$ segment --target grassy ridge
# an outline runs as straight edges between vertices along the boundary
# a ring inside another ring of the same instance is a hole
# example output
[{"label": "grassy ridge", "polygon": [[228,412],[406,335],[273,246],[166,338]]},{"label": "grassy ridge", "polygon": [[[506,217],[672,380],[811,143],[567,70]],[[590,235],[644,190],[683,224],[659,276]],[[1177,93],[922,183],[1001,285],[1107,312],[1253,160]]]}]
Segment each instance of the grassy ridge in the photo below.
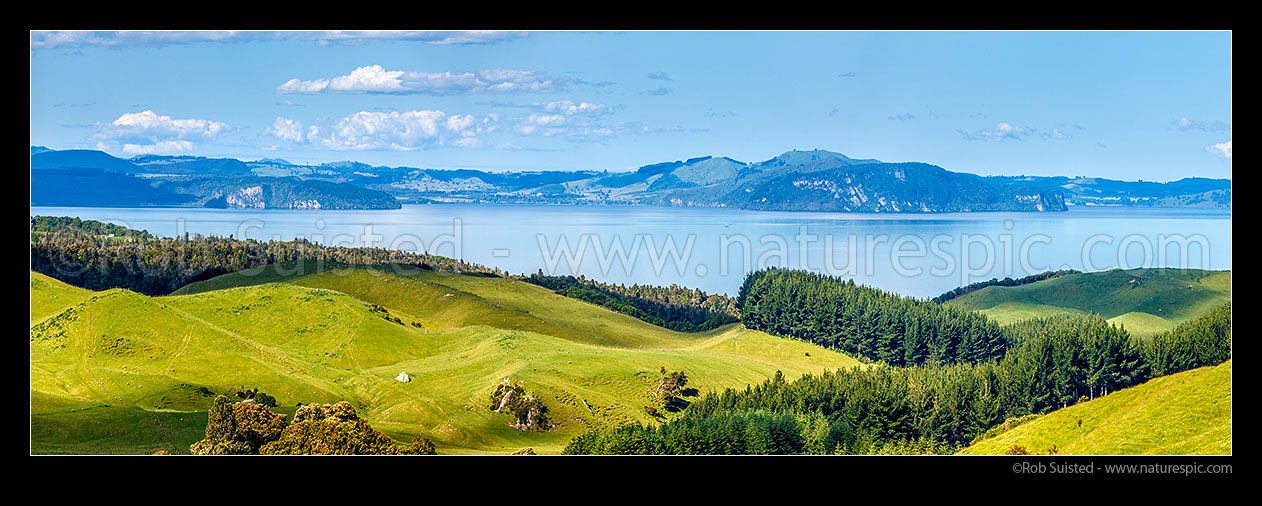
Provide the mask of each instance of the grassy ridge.
[{"label": "grassy ridge", "polygon": [[1231,271],[1211,271],[1188,269],[1143,269],[1115,270],[1072,274],[1024,285],[1008,287],[990,286],[950,300],[948,304],[979,311],[1003,324],[1027,319],[1062,314],[1098,313],[1112,322],[1125,325],[1134,335],[1147,336],[1160,331],[1171,330],[1180,323],[1187,321],[1230,299],[1231,295]]},{"label": "grassy ridge", "polygon": [[189,295],[230,288],[237,288],[279,282],[287,282],[319,272],[332,263],[313,260],[301,260],[270,264],[267,264],[253,268],[218,276],[208,279],[187,284],[174,291],[170,295]]},{"label": "grassy ridge", "polygon": [[1054,446],[1059,454],[1231,454],[1231,360],[1223,364],[1191,370],[1163,377],[1080,404],[1052,412],[973,444],[960,453],[967,454],[1002,454],[1015,445],[1021,445],[1032,453],[1045,453]]},{"label": "grassy ridge", "polygon": [[[32,273],[30,280],[32,297],[31,302],[31,324],[58,313],[66,308],[82,302],[93,296],[92,291],[69,285],[60,281],[41,274]],[[36,292],[41,296],[35,297]]]},{"label": "grassy ridge", "polygon": [[[78,291],[32,272],[31,378],[34,452],[147,453],[200,440],[210,392],[223,393],[254,386],[276,397],[282,406],[347,399],[377,428],[404,442],[419,433],[435,440],[441,453],[503,453],[529,446],[543,453],[554,453],[586,427],[651,421],[644,411],[660,367],[687,371],[691,386],[702,392],[759,382],[782,370],[789,377],[859,364],[849,357],[806,343],[781,339],[733,325],[698,334],[680,334],[515,280],[422,272],[408,277],[381,270],[346,269],[309,276],[275,274],[267,284],[254,284],[256,277],[224,277],[201,287],[221,289],[155,299],[124,290]],[[520,381],[543,398],[557,427],[545,433],[521,433],[507,425],[507,418],[484,407],[491,388],[505,378]],[[170,429],[114,433],[114,424]],[[409,384],[393,380],[401,370],[413,377]]]}]

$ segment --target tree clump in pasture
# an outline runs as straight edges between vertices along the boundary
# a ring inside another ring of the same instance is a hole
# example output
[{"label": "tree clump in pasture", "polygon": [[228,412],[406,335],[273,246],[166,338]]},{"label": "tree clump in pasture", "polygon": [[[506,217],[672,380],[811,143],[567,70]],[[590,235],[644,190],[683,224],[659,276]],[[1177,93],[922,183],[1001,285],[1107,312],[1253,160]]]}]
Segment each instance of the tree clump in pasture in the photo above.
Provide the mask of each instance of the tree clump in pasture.
[{"label": "tree clump in pasture", "polygon": [[300,407],[294,415],[294,420],[277,439],[261,447],[260,454],[287,455],[397,455],[403,453],[387,435],[373,429],[368,422],[358,417],[354,408],[346,400],[333,404],[311,404]]},{"label": "tree clump in pasture", "polygon": [[246,400],[235,404],[227,397],[218,395],[210,411],[204,439],[190,446],[190,452],[195,455],[246,455],[259,453],[260,447],[279,438],[286,427],[285,415],[271,412],[267,406],[252,400]]},{"label": "tree clump in pasture", "polygon": [[416,436],[410,444],[405,449],[404,453],[412,455],[436,455],[436,449],[433,441],[428,438]]},{"label": "tree clump in pasture", "polygon": [[660,379],[655,389],[651,392],[655,402],[667,410],[675,411],[679,411],[684,389],[687,383],[687,378],[684,371],[667,372],[664,366],[660,368]]},{"label": "tree clump in pasture", "polygon": [[527,393],[520,384],[513,384],[507,378],[501,384],[497,385],[490,395],[491,402],[489,407],[492,411],[510,414],[515,418],[510,425],[519,430],[528,431],[545,431],[551,427],[547,414],[547,409],[542,402],[533,392]]},{"label": "tree clump in pasture", "polygon": [[430,455],[436,454],[433,442],[427,438],[417,437],[407,447],[400,449],[390,437],[373,429],[367,421],[359,418],[354,408],[346,401],[331,404],[312,404],[300,406],[294,415],[292,423],[286,423],[286,415],[272,412],[268,405],[258,402],[256,398],[234,403],[227,396],[218,396],[209,413],[205,439],[191,445],[190,450],[194,455],[395,455],[403,454]]},{"label": "tree clump in pasture", "polygon": [[278,404],[275,398],[267,394],[262,392],[261,393],[257,387],[252,389],[247,389],[236,392],[236,396],[242,399],[251,400],[269,407],[276,407]]}]

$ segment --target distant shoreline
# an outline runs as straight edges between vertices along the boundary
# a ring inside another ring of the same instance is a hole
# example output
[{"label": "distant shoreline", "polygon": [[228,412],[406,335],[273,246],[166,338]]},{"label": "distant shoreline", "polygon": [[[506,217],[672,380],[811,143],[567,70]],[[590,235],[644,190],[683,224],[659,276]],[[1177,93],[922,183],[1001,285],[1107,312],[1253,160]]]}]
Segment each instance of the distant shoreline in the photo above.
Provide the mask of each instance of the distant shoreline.
[{"label": "distant shoreline", "polygon": [[286,211],[310,211],[314,212],[343,211],[397,211],[407,207],[436,206],[524,207],[596,207],[674,210],[681,209],[704,209],[754,212],[758,213],[829,214],[877,216],[927,216],[1001,214],[1016,213],[1027,215],[1056,214],[1072,213],[1078,210],[1130,210],[1231,212],[1231,207],[1149,206],[1109,205],[1068,205],[1065,211],[994,210],[972,211],[920,212],[838,211],[802,210],[772,210],[750,209],[722,206],[666,206],[632,203],[525,203],[503,202],[417,202],[400,200],[401,208],[368,208],[346,209],[294,208],[273,207],[269,208],[232,208],[195,206],[145,205],[57,205],[31,204],[29,208],[85,208],[108,209],[199,209],[233,211],[259,211],[263,212]]}]

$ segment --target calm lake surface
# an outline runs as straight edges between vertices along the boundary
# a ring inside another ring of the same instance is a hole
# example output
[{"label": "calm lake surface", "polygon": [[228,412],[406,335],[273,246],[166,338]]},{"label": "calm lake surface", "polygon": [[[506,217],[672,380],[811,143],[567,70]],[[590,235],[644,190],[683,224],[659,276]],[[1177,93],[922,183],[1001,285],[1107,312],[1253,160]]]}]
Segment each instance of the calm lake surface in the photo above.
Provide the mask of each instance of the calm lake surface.
[{"label": "calm lake surface", "polygon": [[31,207],[31,215],[70,216],[109,222],[164,236],[194,234],[287,240],[302,236],[320,243],[425,251],[519,273],[574,274],[614,283],[677,284],[735,296],[747,271],[766,266],[804,268],[911,296],[930,297],[970,282],[1069,268],[1091,271],[1120,267],[1171,267],[1231,269],[1231,214],[1229,210],[1099,208],[1075,208],[1063,213],[869,214],[746,211],[715,208],[671,208],[608,206],[443,205],[406,205],[400,210],[317,211],[305,210],[234,210],[191,208],[123,208]]}]

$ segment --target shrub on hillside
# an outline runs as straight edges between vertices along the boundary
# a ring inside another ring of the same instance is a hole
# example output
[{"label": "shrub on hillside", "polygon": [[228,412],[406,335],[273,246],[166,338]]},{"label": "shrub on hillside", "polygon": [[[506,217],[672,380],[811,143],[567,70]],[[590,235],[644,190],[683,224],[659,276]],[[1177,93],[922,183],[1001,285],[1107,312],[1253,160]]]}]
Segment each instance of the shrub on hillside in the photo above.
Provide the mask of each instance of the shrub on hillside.
[{"label": "shrub on hillside", "polygon": [[233,455],[266,454],[315,455],[332,454],[434,454],[434,444],[426,438],[419,438],[402,452],[388,436],[373,429],[366,421],[359,418],[351,405],[344,401],[334,404],[313,404],[300,406],[294,416],[293,423],[286,424],[286,415],[271,412],[268,406],[250,398],[234,404],[228,397],[218,396],[210,411],[204,439],[190,446],[190,451],[195,455]]},{"label": "shrub on hillside", "polygon": [[265,393],[260,392],[255,394],[254,400],[258,403],[270,407],[275,407],[278,405],[277,400],[273,397]]},{"label": "shrub on hillside", "polygon": [[368,422],[359,418],[354,409],[348,402],[342,401],[336,404],[311,404],[300,407],[294,417],[294,422],[285,428],[278,439],[262,446],[259,450],[260,454],[283,455],[395,455],[403,453],[387,435],[373,429]]},{"label": "shrub on hillside", "polygon": [[523,386],[511,384],[507,378],[501,383],[495,387],[490,396],[491,403],[489,407],[492,411],[512,414],[515,420],[509,424],[519,430],[532,431],[542,431],[550,428],[549,420],[546,414],[548,410],[534,393],[526,393]]},{"label": "shrub on hillside", "polygon": [[242,399],[252,400],[260,404],[270,407],[277,407],[277,402],[275,398],[267,394],[262,392],[261,393],[257,387],[255,388],[236,392],[236,396]]},{"label": "shrub on hillside", "polygon": [[1041,414],[1031,414],[1026,416],[1011,417],[1004,420],[1003,423],[992,427],[976,437],[969,443],[970,445],[977,444],[978,442],[992,438],[1042,416]]},{"label": "shrub on hillside", "polygon": [[208,416],[208,422],[204,439],[190,446],[191,453],[195,455],[214,455],[257,454],[261,446],[279,438],[286,427],[285,415],[271,412],[265,405],[250,400],[234,403],[226,396],[217,396]]},{"label": "shrub on hillside", "polygon": [[660,378],[658,383],[652,394],[655,401],[664,408],[673,411],[677,411],[681,410],[679,399],[688,380],[684,371],[676,371],[667,373],[664,366],[660,368]]},{"label": "shrub on hillside", "polygon": [[404,453],[411,455],[436,455],[436,449],[434,443],[428,438],[416,436],[410,444],[405,448]]}]

